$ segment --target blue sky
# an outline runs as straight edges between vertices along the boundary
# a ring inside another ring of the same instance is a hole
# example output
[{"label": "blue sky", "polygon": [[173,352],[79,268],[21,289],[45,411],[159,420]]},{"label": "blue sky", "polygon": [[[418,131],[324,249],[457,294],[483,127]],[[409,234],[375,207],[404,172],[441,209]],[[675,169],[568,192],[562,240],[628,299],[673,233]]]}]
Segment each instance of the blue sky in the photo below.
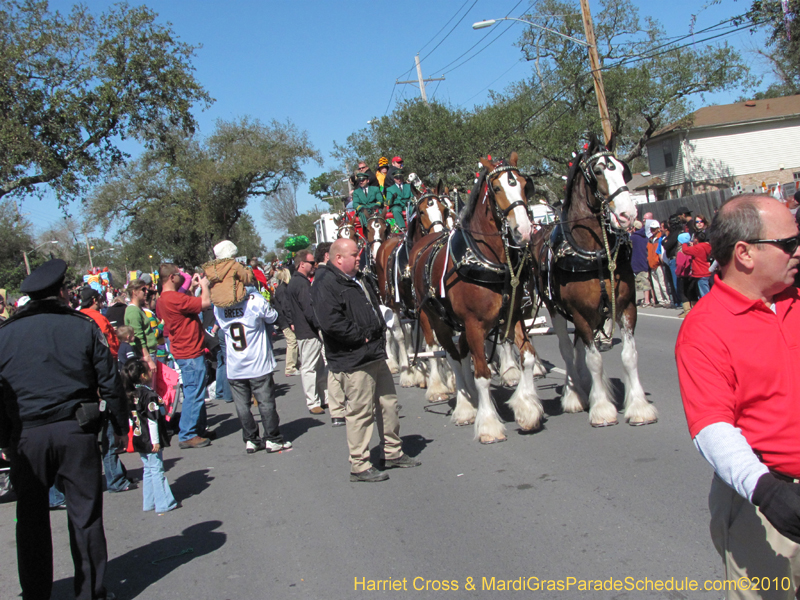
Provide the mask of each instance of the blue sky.
[{"label": "blue sky", "polygon": [[[151,0],[146,4],[171,24],[182,41],[201,46],[193,62],[198,80],[217,101],[207,110],[197,113],[202,135],[211,132],[215,121],[248,115],[263,120],[289,120],[309,134],[310,139],[326,160],[324,166],[306,165],[309,178],[337,165],[330,155],[334,141],[343,143],[349,134],[366,126],[369,119],[390,112],[396,100],[420,95],[417,86],[395,84],[396,79],[415,79],[414,55],[420,52],[424,77],[445,76],[445,81],[428,84],[428,96],[467,108],[486,101],[490,90],[500,90],[530,74],[530,64],[520,61],[521,53],[514,45],[525,25],[508,21],[480,31],[473,31],[471,23],[485,19],[523,15],[532,0],[406,0],[396,3],[354,0],[324,1],[220,0]],[[726,0],[701,10],[703,1],[677,0],[667,3],[632,0],[640,9],[640,17],[650,16],[660,21],[669,36],[688,34],[693,13],[697,15],[696,31],[745,11],[751,2]],[[21,203],[22,210],[39,232],[59,219],[55,200],[30,198]],[[254,198],[249,209],[268,248],[281,234],[268,228],[261,215],[260,201]],[[754,47],[754,38],[746,31],[722,38],[742,50]],[[694,100],[697,106],[730,102],[740,95],[736,92]],[[301,210],[310,208],[315,202],[302,185],[298,197]],[[89,0],[85,2],[95,14],[104,10],[112,3],[102,0]],[[68,12],[73,2],[51,1],[51,8]],[[590,1],[593,14],[600,11],[599,1]],[[77,204],[70,209],[79,212]]]}]

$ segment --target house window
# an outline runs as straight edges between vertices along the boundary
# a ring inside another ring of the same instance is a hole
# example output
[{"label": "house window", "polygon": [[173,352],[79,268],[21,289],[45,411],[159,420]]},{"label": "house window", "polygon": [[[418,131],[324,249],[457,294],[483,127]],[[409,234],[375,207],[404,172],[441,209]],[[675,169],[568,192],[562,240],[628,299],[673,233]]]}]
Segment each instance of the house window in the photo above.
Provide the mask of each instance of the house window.
[{"label": "house window", "polygon": [[793,179],[796,181],[800,181],[800,172],[794,172],[793,175]]},{"label": "house window", "polygon": [[672,150],[671,141],[667,140],[662,143],[662,146],[664,158],[665,168],[671,168],[675,166]]}]

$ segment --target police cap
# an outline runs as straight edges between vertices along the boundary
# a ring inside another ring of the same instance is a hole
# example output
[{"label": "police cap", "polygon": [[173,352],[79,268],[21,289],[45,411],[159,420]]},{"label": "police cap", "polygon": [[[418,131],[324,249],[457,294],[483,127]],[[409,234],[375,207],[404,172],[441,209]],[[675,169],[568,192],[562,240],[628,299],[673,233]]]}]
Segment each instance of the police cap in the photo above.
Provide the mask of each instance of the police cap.
[{"label": "police cap", "polygon": [[22,293],[33,295],[41,295],[42,292],[49,291],[51,287],[56,290],[63,284],[67,269],[67,265],[65,261],[60,259],[52,259],[41,265],[25,278],[20,287]]}]

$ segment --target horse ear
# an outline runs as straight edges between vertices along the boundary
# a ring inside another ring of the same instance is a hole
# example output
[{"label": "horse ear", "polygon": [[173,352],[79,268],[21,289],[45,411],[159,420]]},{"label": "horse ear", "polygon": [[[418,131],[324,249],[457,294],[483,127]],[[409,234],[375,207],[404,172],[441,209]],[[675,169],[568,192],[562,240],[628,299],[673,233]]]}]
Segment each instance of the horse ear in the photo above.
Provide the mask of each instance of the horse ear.
[{"label": "horse ear", "polygon": [[508,161],[512,166],[516,168],[517,167],[518,159],[518,155],[516,151],[513,151],[510,156]]},{"label": "horse ear", "polygon": [[437,183],[436,190],[436,196],[440,196],[444,193],[444,189],[445,189],[443,180],[440,178]]},{"label": "horse ear", "polygon": [[488,170],[491,171],[494,167],[492,163],[487,159],[483,157],[482,156],[479,160],[480,164]]},{"label": "horse ear", "polygon": [[616,134],[617,133],[613,132],[612,133],[609,140],[607,145],[606,146],[609,151],[613,153],[616,141]]}]

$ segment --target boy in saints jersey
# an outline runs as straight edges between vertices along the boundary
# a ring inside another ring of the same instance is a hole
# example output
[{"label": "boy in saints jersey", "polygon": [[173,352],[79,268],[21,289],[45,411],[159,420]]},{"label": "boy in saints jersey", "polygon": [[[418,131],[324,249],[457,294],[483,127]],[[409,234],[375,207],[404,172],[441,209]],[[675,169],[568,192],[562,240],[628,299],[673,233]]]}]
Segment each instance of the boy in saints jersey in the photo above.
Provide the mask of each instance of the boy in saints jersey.
[{"label": "boy in saints jersey", "polygon": [[[214,313],[220,328],[224,330],[227,353],[227,374],[237,414],[242,425],[247,454],[251,454],[265,448],[267,452],[277,452],[291,448],[291,442],[284,440],[279,429],[279,418],[275,404],[273,373],[276,367],[268,325],[276,321],[278,314],[260,294],[251,293],[242,302],[226,307],[214,307]],[[263,438],[259,438],[259,428],[251,413],[251,394],[256,399],[264,428]]]}]

